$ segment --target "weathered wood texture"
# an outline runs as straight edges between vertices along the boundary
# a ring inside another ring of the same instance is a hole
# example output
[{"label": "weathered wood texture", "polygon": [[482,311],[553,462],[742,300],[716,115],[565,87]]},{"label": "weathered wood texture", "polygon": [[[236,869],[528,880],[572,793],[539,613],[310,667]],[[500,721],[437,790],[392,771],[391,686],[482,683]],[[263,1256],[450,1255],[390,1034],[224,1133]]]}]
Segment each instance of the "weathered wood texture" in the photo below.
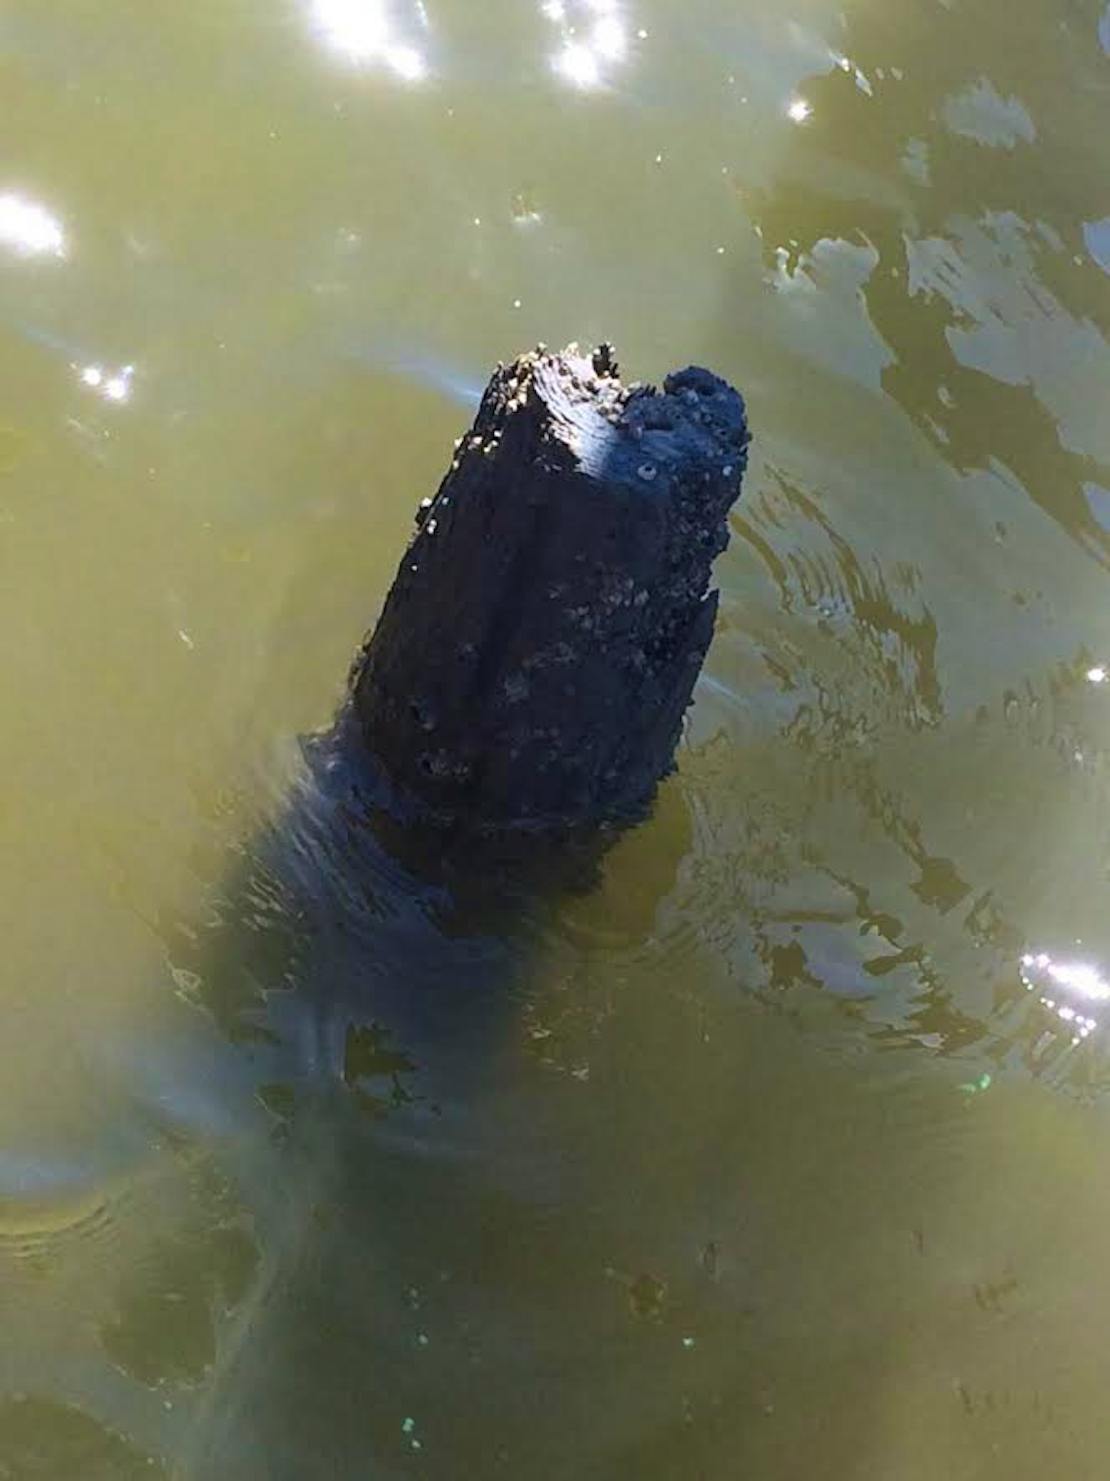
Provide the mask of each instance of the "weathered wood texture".
[{"label": "weathered wood texture", "polygon": [[728,544],[727,515],[740,490],[748,440],[744,406],[737,392],[706,370],[691,368],[667,377],[663,390],[622,384],[607,346],[586,358],[573,346],[560,354],[538,349],[497,372],[434,500],[426,501],[378,623],[354,663],[349,711],[389,786],[391,810],[400,817],[479,829],[571,830],[633,820],[649,805],[658,781],[671,769],[685,711],[713,632],[718,593],[709,591],[711,561]]}]

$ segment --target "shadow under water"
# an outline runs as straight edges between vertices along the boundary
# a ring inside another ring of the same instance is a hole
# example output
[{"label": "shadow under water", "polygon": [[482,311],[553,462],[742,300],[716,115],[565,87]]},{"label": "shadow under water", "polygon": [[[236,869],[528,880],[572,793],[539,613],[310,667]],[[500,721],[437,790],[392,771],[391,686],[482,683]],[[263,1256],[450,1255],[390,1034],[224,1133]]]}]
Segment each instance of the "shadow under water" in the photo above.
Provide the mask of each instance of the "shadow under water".
[{"label": "shadow under water", "polygon": [[[534,1011],[537,963],[550,974],[567,909],[600,889],[609,853],[637,852],[636,884],[607,902],[605,928],[614,940],[643,941],[690,839],[672,795],[659,803],[666,821],[647,850],[613,831],[589,841],[515,844],[399,829],[375,804],[381,787],[345,721],[302,744],[302,768],[284,810],[241,853],[201,924],[164,923],[175,979],[219,1027],[274,1125],[266,1175],[295,1187],[282,1216],[254,1169],[240,1186],[258,1244],[243,1287],[227,1306],[192,1414],[173,1443],[188,1478],[355,1475],[372,1444],[374,1474],[488,1474],[493,1431],[506,1458],[528,1457],[529,1474],[540,1476],[568,1442],[537,1423],[548,1369],[583,1360],[556,1307],[538,1312],[527,1292],[528,1269],[566,1267],[582,1240],[573,1231],[593,1180],[577,1069],[559,1066]],[[351,1378],[303,1401],[305,1377],[319,1361]],[[499,1375],[485,1415],[459,1365]],[[450,1462],[422,1453],[429,1426],[450,1440]],[[530,1042],[533,1077],[521,1073],[521,1048]],[[448,1325],[454,1337],[433,1343],[431,1325]]]}]

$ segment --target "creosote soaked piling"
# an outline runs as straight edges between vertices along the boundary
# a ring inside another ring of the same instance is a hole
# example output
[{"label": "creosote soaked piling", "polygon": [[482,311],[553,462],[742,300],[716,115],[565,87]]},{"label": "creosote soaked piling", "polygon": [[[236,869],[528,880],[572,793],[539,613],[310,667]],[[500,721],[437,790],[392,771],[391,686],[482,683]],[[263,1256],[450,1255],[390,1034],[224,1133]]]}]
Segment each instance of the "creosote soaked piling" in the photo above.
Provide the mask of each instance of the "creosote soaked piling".
[{"label": "creosote soaked piling", "polygon": [[629,822],[642,814],[673,761],[683,716],[712,635],[718,594],[709,590],[711,562],[728,541],[727,515],[740,490],[749,439],[742,398],[707,370],[691,368],[667,377],[663,389],[621,383],[609,346],[585,358],[574,345],[557,354],[541,348],[496,371],[435,499],[425,501],[380,619],[353,666],[348,714],[384,778],[388,811],[400,820],[488,833],[515,830],[561,833]]}]

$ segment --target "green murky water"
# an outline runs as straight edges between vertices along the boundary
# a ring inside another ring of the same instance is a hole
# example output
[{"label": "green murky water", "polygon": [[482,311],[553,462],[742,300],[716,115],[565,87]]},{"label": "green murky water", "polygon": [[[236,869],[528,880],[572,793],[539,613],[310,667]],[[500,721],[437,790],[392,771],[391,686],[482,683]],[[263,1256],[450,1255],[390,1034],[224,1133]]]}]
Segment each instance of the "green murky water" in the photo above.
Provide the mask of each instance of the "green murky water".
[{"label": "green murky water", "polygon": [[[0,1476],[65,1478],[491,1477],[903,1481],[1102,1476],[1110,1467],[1106,1405],[1107,1058],[1110,667],[1110,13],[1091,0],[794,0],[792,5],[525,0],[200,0],[194,4],[10,0],[0,16],[0,760],[3,1057],[0,1073]],[[608,337],[638,378],[701,361],[745,389],[757,442],[730,552],[721,560],[722,618],[680,763],[651,822],[619,845],[594,893],[467,925],[383,858],[351,860],[285,811],[305,775],[295,738],[327,723],[423,495],[432,490],[491,363],[532,343]],[[282,847],[301,893],[272,873]]]}]

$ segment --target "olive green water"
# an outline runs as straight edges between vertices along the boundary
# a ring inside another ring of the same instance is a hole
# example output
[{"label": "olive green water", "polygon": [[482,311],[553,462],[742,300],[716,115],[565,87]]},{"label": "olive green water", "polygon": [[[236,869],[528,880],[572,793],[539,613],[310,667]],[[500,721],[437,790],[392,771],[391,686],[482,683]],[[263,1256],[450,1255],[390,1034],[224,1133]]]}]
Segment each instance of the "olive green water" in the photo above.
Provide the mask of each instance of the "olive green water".
[{"label": "olive green water", "polygon": [[[792,0],[791,5],[377,0],[10,0],[0,17],[0,914],[0,1475],[21,1478],[589,1478],[928,1481],[1110,1475],[1106,986],[1110,868],[1110,350],[1110,14],[1090,0]],[[431,492],[491,363],[531,344],[609,337],[637,378],[700,361],[744,389],[757,442],[721,577],[722,616],[680,760],[653,819],[614,851],[594,892],[462,927],[433,893],[382,864],[369,884],[300,837],[289,844],[325,905],[297,919],[253,867],[302,770],[295,738],[327,724],[425,492]],[[261,1036],[245,1040],[213,1004],[247,998]]]}]

